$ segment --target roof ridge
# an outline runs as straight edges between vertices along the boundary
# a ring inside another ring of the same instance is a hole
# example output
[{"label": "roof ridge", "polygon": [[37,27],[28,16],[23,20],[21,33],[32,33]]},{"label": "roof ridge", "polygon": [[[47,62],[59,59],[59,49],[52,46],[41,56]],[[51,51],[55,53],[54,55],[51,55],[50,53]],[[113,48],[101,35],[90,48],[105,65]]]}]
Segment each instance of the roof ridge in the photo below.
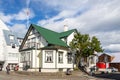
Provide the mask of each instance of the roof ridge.
[{"label": "roof ridge", "polygon": [[45,28],[41,26],[39,26],[35,24],[31,24],[31,25],[43,28],[44,29],[57,33],[59,33],[52,30]]},{"label": "roof ridge", "polygon": [[52,44],[66,47],[68,46],[65,42],[60,39],[59,33],[56,32],[42,27],[37,25],[32,24],[33,27],[42,35],[49,44]]}]

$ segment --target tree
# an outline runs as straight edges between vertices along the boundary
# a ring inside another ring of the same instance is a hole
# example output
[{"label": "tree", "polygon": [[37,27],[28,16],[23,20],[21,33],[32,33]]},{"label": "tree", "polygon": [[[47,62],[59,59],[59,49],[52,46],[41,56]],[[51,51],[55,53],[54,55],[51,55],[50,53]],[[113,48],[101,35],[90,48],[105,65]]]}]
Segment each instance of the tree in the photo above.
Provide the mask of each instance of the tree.
[{"label": "tree", "polygon": [[99,41],[94,35],[91,39],[90,36],[87,34],[76,33],[74,36],[74,39],[70,42],[70,46],[72,50],[76,50],[76,57],[75,55],[76,59],[75,58],[76,62],[77,67],[78,67],[80,60],[81,57],[87,58],[88,56],[93,55],[95,51],[98,52],[103,52],[103,49],[102,49],[100,41]]}]

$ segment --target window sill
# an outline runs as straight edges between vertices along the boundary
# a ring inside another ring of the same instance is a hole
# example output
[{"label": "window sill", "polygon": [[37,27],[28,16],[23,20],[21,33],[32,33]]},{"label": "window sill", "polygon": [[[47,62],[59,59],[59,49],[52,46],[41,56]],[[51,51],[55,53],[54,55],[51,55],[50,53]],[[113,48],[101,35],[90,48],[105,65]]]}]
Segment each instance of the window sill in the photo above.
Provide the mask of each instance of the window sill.
[{"label": "window sill", "polygon": [[45,63],[53,63],[53,61],[49,62],[45,61]]}]

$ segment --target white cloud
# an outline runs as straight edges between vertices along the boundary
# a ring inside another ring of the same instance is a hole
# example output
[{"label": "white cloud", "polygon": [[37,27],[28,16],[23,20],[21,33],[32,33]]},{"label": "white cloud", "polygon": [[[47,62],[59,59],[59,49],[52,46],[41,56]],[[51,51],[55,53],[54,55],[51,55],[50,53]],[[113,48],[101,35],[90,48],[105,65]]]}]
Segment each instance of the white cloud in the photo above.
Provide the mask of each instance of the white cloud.
[{"label": "white cloud", "polygon": [[22,24],[14,24],[13,26],[9,26],[9,29],[14,32],[20,33],[21,35],[25,35],[25,34],[27,31],[26,25]]},{"label": "white cloud", "polygon": [[116,51],[120,52],[120,44],[111,44],[109,45],[104,47],[104,49],[109,50],[112,52],[116,52]]},{"label": "white cloud", "polygon": [[[103,46],[107,46],[109,49],[113,47],[113,44],[115,44],[117,45],[114,46],[118,48],[114,49],[116,51],[120,50],[119,49],[119,46],[117,44],[120,44],[120,35],[119,37],[120,31],[120,21],[119,23],[120,19],[120,1],[118,0],[96,0],[76,0],[74,1],[70,0],[68,3],[68,0],[60,0],[62,1],[54,0],[52,1],[53,3],[50,1],[46,0],[42,2],[46,2],[47,5],[58,9],[60,12],[59,14],[51,18],[46,20],[42,20],[38,21],[38,25],[39,24],[55,31],[62,31],[63,29],[63,25],[66,24],[69,26],[69,29],[73,28],[77,28],[78,30],[79,31],[83,33],[89,33],[91,35],[95,35],[99,38],[102,43]],[[112,51],[113,51],[113,49],[111,49]],[[66,20],[67,18],[67,22]]]},{"label": "white cloud", "polygon": [[19,13],[13,14],[9,14],[5,15],[5,13],[1,12],[0,13],[0,19],[1,19],[6,23],[7,23],[11,24],[12,22],[12,20],[26,20],[27,18],[27,11],[29,15],[28,14],[29,19],[33,18],[35,15],[33,11],[31,9],[23,8],[23,9],[18,12]]},{"label": "white cloud", "polygon": [[111,32],[104,32],[92,33],[92,35],[97,36],[101,41],[104,46],[111,44],[120,44],[120,34],[119,36],[120,32],[120,31],[113,31]]},{"label": "white cloud", "polygon": [[28,18],[33,18],[35,16],[33,11],[30,9],[25,8],[20,11],[18,12],[20,13],[14,14],[14,19],[19,20],[26,20],[27,19],[27,15],[30,17]]},{"label": "white cloud", "polygon": [[12,18],[13,19],[12,15],[5,15],[4,13],[0,12],[0,19],[5,22],[10,23],[11,23]]}]

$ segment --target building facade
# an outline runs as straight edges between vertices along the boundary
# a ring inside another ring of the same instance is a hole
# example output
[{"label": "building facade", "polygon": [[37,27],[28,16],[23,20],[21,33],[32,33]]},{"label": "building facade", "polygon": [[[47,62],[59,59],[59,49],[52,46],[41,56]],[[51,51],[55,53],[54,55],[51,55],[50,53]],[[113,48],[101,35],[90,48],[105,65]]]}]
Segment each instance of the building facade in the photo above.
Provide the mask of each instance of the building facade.
[{"label": "building facade", "polygon": [[69,46],[70,40],[71,42],[74,37],[74,33],[75,35],[76,31],[75,29],[59,33],[57,32],[52,31],[42,27],[32,24],[31,25],[26,34],[23,40],[22,45],[21,45],[19,50],[20,52],[20,63],[19,63],[21,70],[36,71],[47,72],[51,72],[66,71],[67,68],[73,69],[73,56],[69,49]]},{"label": "building facade", "polygon": [[6,66],[9,64],[11,69],[14,69],[15,65],[19,64],[18,63],[19,57],[19,50],[18,52],[19,48],[19,47],[21,43],[23,38],[19,36],[19,38],[17,34],[10,31],[4,23],[0,20],[0,49],[1,47],[0,52],[0,56],[1,54],[0,59],[0,68],[2,68],[2,70],[6,70]]},{"label": "building facade", "polygon": [[[14,70],[14,67],[18,65],[19,61],[19,47],[23,39],[23,37],[22,36],[18,36],[17,33],[15,33],[11,31],[7,30],[3,30],[5,40],[4,49],[5,53],[4,51],[5,55],[5,61],[4,65],[10,65],[10,69],[13,70]],[[2,67],[5,69],[6,66]]]}]

